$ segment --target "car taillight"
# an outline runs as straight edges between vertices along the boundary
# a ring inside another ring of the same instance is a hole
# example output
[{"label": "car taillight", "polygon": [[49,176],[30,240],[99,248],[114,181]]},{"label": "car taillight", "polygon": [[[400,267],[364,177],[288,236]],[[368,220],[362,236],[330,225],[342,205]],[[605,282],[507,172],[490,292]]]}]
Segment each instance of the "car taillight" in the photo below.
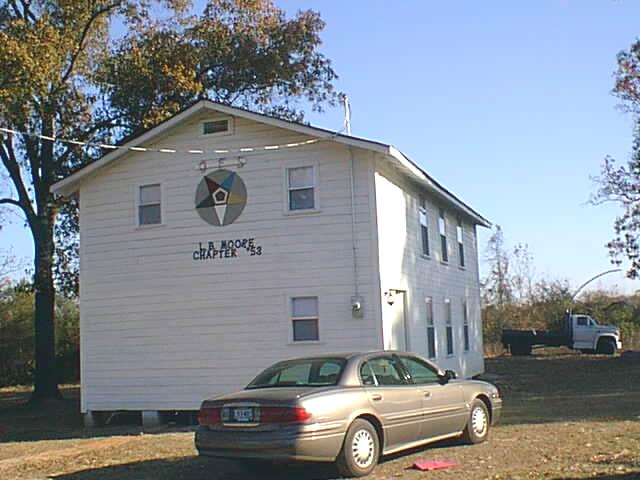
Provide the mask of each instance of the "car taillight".
[{"label": "car taillight", "polygon": [[222,423],[222,417],[221,413],[222,409],[218,407],[202,407],[199,413],[198,417],[198,421],[200,425],[217,425]]},{"label": "car taillight", "polygon": [[306,423],[312,416],[312,414],[302,407],[261,407],[260,412],[260,423]]}]

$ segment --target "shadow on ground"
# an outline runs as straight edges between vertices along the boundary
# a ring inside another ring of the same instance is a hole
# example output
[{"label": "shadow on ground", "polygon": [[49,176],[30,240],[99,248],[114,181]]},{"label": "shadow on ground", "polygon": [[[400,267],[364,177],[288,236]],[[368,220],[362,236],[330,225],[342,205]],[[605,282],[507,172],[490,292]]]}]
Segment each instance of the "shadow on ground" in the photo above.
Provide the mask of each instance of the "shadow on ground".
[{"label": "shadow on ground", "polygon": [[545,423],[590,420],[640,420],[640,363],[626,361],[619,357],[612,357],[571,353],[550,354],[546,352],[528,357],[504,356],[486,360],[487,375],[499,388],[504,399],[503,415],[500,424],[512,424]]},{"label": "shadow on ground", "polygon": [[263,480],[297,480],[302,478],[312,480],[326,480],[340,478],[333,466],[318,464],[282,465],[260,465],[252,467],[235,462],[201,458],[194,456],[174,460],[168,459],[146,461],[86,470],[64,475],[49,477],[58,480],[96,480],[120,478],[134,478],[138,480],[158,480],[184,478],[191,480],[242,480],[256,478]]}]

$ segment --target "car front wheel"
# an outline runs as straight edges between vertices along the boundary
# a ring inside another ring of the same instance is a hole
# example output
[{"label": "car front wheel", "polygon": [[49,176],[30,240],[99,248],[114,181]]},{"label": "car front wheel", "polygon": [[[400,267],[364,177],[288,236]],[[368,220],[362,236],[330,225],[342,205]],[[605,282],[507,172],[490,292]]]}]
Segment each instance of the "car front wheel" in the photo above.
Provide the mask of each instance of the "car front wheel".
[{"label": "car front wheel", "polygon": [[481,400],[475,399],[472,404],[470,415],[467,424],[463,433],[462,438],[466,443],[477,444],[485,441],[488,437],[490,425],[490,418],[486,404]]},{"label": "car front wheel", "polygon": [[380,450],[380,442],[376,430],[370,422],[362,419],[356,419],[351,425],[348,430],[345,437],[342,449],[337,459],[336,464],[338,470],[341,475],[348,477],[359,477],[367,475],[372,472],[378,461]]}]

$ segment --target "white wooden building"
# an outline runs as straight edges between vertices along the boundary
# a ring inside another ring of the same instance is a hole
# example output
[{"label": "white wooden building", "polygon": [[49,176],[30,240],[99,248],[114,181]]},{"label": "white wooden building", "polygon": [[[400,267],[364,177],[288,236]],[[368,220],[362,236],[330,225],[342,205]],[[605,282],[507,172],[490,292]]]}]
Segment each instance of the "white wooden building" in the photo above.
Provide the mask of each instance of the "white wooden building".
[{"label": "white wooden building", "polygon": [[418,352],[467,377],[483,372],[483,361],[476,226],[489,226],[489,222],[443,187],[393,146],[277,119],[203,100],[54,185],[53,190],[62,195],[80,194],[81,407],[83,412],[125,410],[156,411],[197,409],[205,397],[243,387],[262,367],[284,358],[325,352],[394,349]]}]

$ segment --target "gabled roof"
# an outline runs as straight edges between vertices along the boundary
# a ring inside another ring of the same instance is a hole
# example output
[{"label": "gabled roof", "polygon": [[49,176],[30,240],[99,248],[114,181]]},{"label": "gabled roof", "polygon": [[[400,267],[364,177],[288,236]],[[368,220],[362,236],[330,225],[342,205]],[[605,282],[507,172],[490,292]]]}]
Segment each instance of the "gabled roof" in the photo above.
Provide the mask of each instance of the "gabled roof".
[{"label": "gabled roof", "polygon": [[142,146],[149,143],[158,136],[194,116],[204,111],[214,111],[292,131],[313,137],[337,142],[350,146],[382,154],[397,167],[412,179],[437,195],[474,220],[477,224],[487,227],[492,226],[489,221],[446,189],[410,159],[394,147],[386,144],[296,122],[284,120],[259,113],[206,100],[201,100],[153,128],[123,142],[120,149],[114,150],[98,160],[83,167],[56,183],[51,188],[52,192],[67,196],[78,190],[81,182],[92,174],[109,165],[129,152],[129,148]]}]

